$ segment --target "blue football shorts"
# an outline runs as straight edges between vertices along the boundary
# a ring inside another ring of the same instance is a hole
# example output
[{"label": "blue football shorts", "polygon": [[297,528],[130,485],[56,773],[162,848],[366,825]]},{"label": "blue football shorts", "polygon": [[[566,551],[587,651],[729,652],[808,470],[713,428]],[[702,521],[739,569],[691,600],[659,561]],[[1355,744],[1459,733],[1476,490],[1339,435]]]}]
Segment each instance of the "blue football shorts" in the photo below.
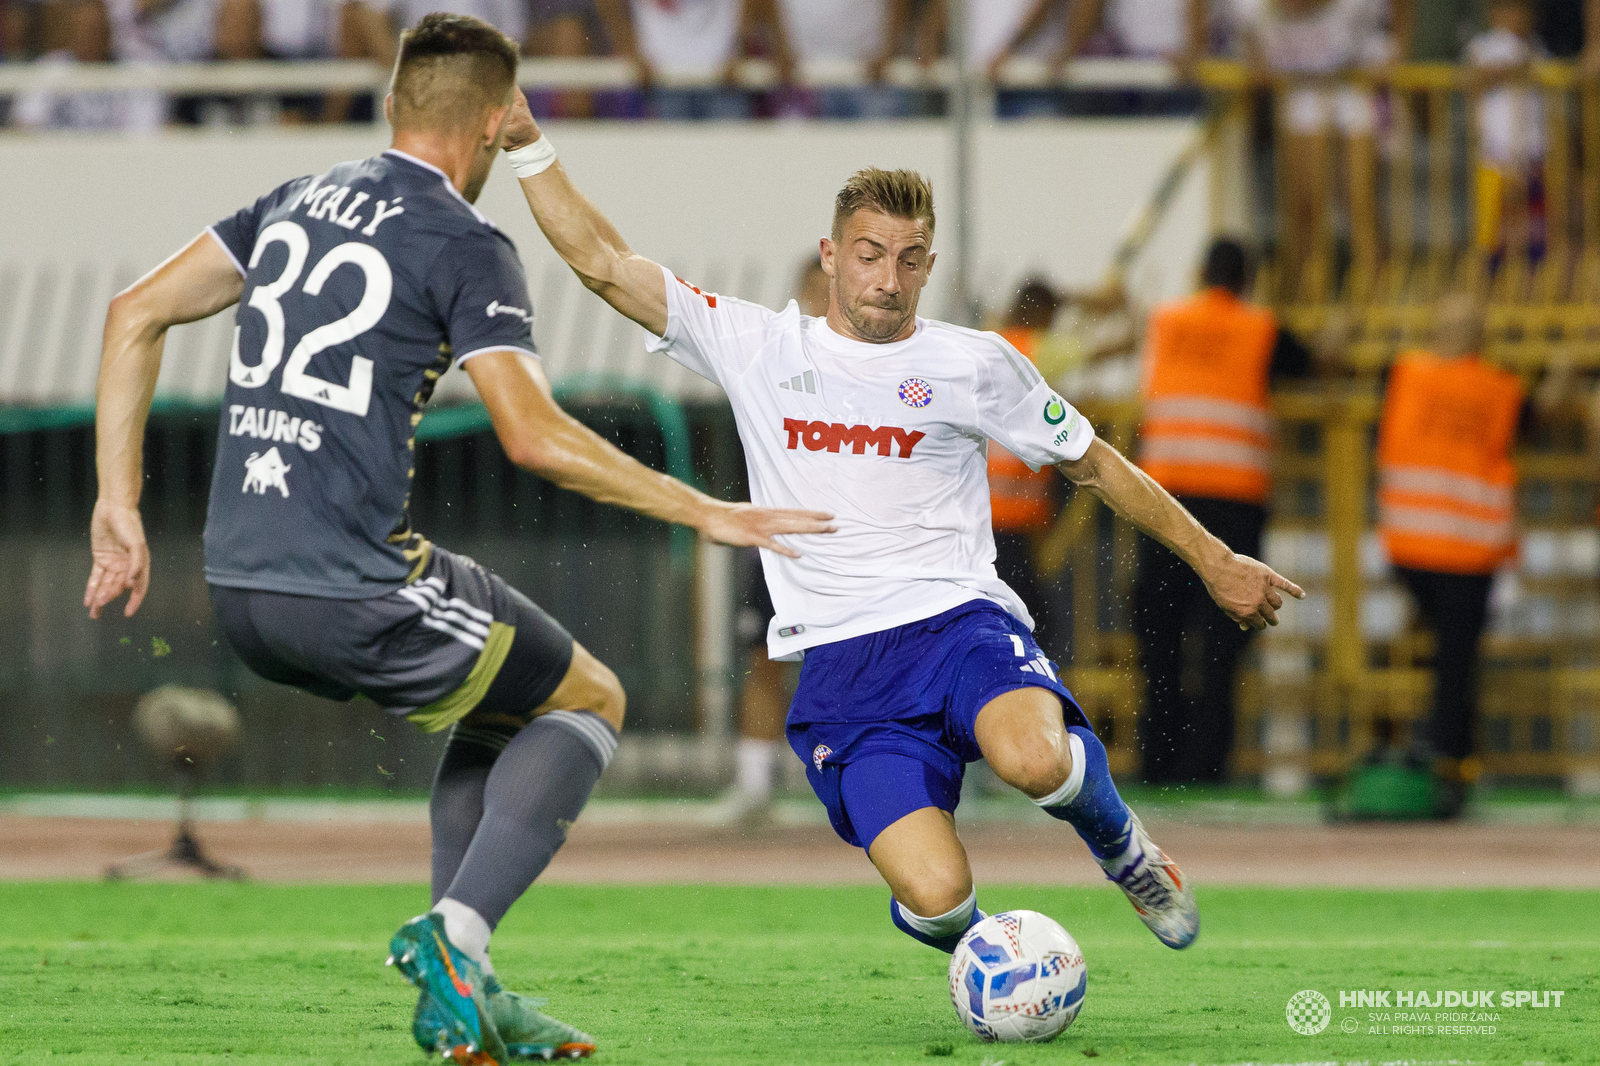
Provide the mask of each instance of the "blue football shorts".
[{"label": "blue football shorts", "polygon": [[1026,626],[991,600],[973,600],[938,615],[902,626],[808,649],[786,725],[789,744],[806,765],[808,778],[841,839],[866,849],[883,829],[913,811],[930,806],[953,812],[958,805],[965,764],[982,758],[974,733],[976,717],[987,703],[1001,694],[1030,686],[1048,689],[1061,699],[1065,723],[1088,727],[1088,722]]}]

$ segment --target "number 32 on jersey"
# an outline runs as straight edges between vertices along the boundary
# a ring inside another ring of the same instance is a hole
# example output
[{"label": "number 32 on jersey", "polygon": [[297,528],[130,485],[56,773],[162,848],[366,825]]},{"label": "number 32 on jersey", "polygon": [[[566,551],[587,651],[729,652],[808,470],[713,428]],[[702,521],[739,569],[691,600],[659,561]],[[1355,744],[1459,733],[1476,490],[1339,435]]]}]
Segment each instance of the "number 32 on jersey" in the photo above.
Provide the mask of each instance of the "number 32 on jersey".
[{"label": "number 32 on jersey", "polygon": [[[348,242],[335,246],[313,266],[300,291],[310,296],[318,296],[337,267],[348,264],[359,268],[363,276],[363,292],[357,307],[344,317],[306,332],[294,348],[283,368],[280,385],[283,393],[363,417],[367,414],[372,390],[373,360],[359,355],[353,356],[346,385],[327,381],[306,372],[312,357],[329,347],[352,340],[374,327],[387,311],[393,291],[392,271],[382,253],[362,242]],[[286,328],[281,298],[294,287],[304,269],[309,250],[307,233],[297,222],[285,220],[266,227],[257,240],[248,266],[254,270],[269,243],[283,243],[289,253],[281,275],[271,283],[259,285],[253,290],[247,304],[261,314],[268,330],[258,363],[246,365],[239,348],[240,328],[236,325],[230,360],[230,381],[244,388],[258,388],[267,383],[283,359]]]}]

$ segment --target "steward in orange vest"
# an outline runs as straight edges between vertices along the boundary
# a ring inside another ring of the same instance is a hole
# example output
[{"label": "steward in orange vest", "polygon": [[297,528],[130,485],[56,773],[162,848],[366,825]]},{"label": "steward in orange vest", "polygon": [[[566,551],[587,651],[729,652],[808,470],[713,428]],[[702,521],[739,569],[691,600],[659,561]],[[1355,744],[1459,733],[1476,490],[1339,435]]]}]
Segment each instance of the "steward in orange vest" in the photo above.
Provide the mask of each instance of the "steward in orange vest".
[{"label": "steward in orange vest", "polygon": [[1429,744],[1441,790],[1436,813],[1449,818],[1459,813],[1478,768],[1472,757],[1478,704],[1479,643],[1486,624],[1493,571],[1516,554],[1514,523],[1516,474],[1510,454],[1525,405],[1524,390],[1517,376],[1482,362],[1483,310],[1474,298],[1454,295],[1439,303],[1435,353],[1402,353],[1390,372],[1378,433],[1379,534],[1397,575],[1408,587],[1436,638],[1433,705],[1427,738],[1413,737],[1414,744]]},{"label": "steward in orange vest", "polygon": [[[1269,496],[1272,431],[1268,394],[1272,377],[1306,377],[1311,371],[1311,352],[1278,324],[1272,313],[1243,301],[1253,272],[1249,254],[1240,242],[1225,237],[1211,244],[1202,271],[1202,292],[1154,310],[1146,334],[1139,466],[1236,552],[1258,556]],[[1133,614],[1148,691],[1140,732],[1145,780],[1154,783],[1226,780],[1234,733],[1234,681],[1237,662],[1252,634],[1241,630],[1213,605],[1202,584],[1174,553],[1142,534]],[[1181,685],[1185,639],[1200,639],[1201,690],[1187,695]]]},{"label": "steward in orange vest", "polygon": [[[1048,530],[1056,515],[1059,474],[1048,468],[1035,471],[995,441],[988,442],[988,473],[991,490],[991,518],[996,548],[996,567],[999,577],[1017,593],[1035,620],[1034,639],[1050,654],[1060,654],[1052,645],[1052,606],[1035,568],[1032,551],[1037,538]],[[1024,283],[1007,314],[1007,325],[998,332],[1030,360],[1034,359],[1039,338],[1049,329],[1060,299],[1046,282],[1034,278]]]}]

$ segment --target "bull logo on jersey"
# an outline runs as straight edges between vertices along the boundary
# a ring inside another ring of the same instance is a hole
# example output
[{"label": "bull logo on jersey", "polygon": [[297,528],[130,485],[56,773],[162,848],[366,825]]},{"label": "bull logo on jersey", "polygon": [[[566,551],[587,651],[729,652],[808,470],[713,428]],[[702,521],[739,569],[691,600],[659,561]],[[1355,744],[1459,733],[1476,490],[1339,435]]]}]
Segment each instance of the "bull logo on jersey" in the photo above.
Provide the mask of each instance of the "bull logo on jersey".
[{"label": "bull logo on jersey", "polygon": [[853,455],[864,455],[868,447],[874,448],[878,455],[886,457],[896,454],[900,458],[911,458],[915,445],[927,435],[921,431],[909,431],[899,427],[883,426],[875,428],[864,425],[847,426],[841,423],[784,418],[784,430],[787,434],[787,450],[797,450],[803,445],[806,450],[839,453],[846,444]]},{"label": "bull logo on jersey", "polygon": [[832,749],[824,744],[819,744],[815,748],[812,754],[813,762],[819,774],[823,764],[833,753]]},{"label": "bull logo on jersey", "polygon": [[246,473],[241,492],[253,492],[263,496],[269,488],[277,489],[285,499],[291,495],[284,476],[293,466],[284,462],[275,445],[264,454],[252,452],[245,461]]}]

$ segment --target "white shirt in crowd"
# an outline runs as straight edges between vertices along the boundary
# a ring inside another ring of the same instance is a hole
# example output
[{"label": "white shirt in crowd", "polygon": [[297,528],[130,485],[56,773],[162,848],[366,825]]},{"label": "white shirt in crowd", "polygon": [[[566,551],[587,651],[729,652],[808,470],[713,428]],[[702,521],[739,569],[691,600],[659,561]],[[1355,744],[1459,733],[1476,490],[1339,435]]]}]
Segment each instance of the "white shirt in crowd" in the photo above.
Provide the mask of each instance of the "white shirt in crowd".
[{"label": "white shirt in crowd", "polygon": [[[1501,85],[1484,92],[1480,99],[1477,117],[1480,155],[1486,162],[1503,167],[1521,165],[1542,159],[1544,154],[1544,115],[1538,89],[1525,86]],[[1479,34],[1470,41],[1466,50],[1467,64],[1475,68],[1497,70],[1520,67],[1535,58],[1532,43],[1507,30],[1500,29]]]},{"label": "white shirt in crowd", "polygon": [[1183,51],[1187,37],[1187,0],[1109,0],[1105,14],[1106,27],[1117,48],[1118,55],[1150,59],[1172,57]]},{"label": "white shirt in crowd", "polygon": [[632,0],[631,7],[637,44],[642,55],[657,69],[667,74],[706,75],[720,71],[734,54],[740,18],[741,0]]},{"label": "white shirt in crowd", "polygon": [[887,0],[782,0],[780,9],[791,50],[801,60],[819,59],[864,62],[875,58],[882,49],[887,11]]},{"label": "white shirt in crowd", "polygon": [[1036,467],[1082,458],[1095,436],[1090,423],[1052,391],[1027,359],[997,335],[918,318],[911,338],[886,345],[860,342],[836,334],[824,319],[802,316],[793,301],[781,313],[737,299],[701,292],[665,271],[669,317],[665,335],[649,346],[723,387],[729,397],[747,460],[752,501],[762,506],[819,510],[835,515],[836,533],[786,539],[803,556],[795,560],[762,551],[763,569],[776,611],[767,639],[773,659],[801,659],[804,649],[915,622],[977,598],[992,600],[1029,625],[1033,622],[1018,597],[996,574],[985,453],[990,438]]},{"label": "white shirt in crowd", "polygon": [[1235,15],[1238,28],[1256,38],[1268,68],[1276,72],[1321,75],[1337,73],[1381,60],[1389,47],[1384,29],[1386,5],[1380,0],[1329,0],[1313,13],[1297,17],[1284,14],[1272,0],[1237,0]]},{"label": "white shirt in crowd", "polygon": [[489,23],[517,42],[525,41],[528,30],[528,9],[523,0],[363,0],[370,8],[385,12],[402,28],[413,26],[425,15],[435,12],[469,15]]},{"label": "white shirt in crowd", "polygon": [[154,61],[191,62],[211,59],[215,51],[216,29],[219,7],[217,0],[179,0],[144,18],[138,17],[138,0],[108,0],[107,11],[112,33],[112,51],[116,59],[123,61]]},{"label": "white shirt in crowd", "polygon": [[[967,4],[965,53],[971,66],[985,68],[1012,39],[1034,8],[1035,0],[970,0]],[[1035,34],[1018,52],[1019,57],[1048,58],[1058,50],[1064,38],[1065,29],[1063,21],[1057,16],[1039,33]]]},{"label": "white shirt in crowd", "polygon": [[260,0],[262,42],[265,52],[274,57],[288,59],[332,58],[338,54],[339,12],[342,0]]}]

